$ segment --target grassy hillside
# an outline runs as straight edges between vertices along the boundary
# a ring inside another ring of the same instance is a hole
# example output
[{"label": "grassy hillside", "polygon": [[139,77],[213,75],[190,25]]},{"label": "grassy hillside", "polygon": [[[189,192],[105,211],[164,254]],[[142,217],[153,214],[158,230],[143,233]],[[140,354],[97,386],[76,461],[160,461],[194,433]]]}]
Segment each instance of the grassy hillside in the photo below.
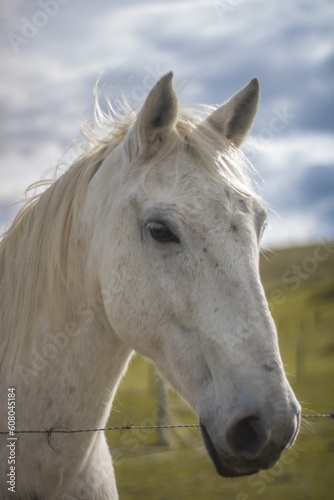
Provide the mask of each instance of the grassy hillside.
[{"label": "grassy hillside", "polygon": [[[305,420],[296,443],[292,450],[272,469],[251,477],[237,480],[224,480],[217,477],[206,455],[199,431],[195,429],[166,430],[163,435],[151,430],[125,431],[109,431],[107,436],[114,459],[120,500],[146,499],[163,500],[199,499],[209,500],[221,497],[228,500],[268,499],[321,500],[327,498],[334,487],[334,420]],[[303,406],[303,414],[334,409],[334,244],[321,245],[285,249],[261,255],[261,274],[270,307],[278,328],[282,356],[291,384]],[[158,378],[152,366],[138,356],[134,360],[119,390],[109,425],[151,425],[157,422],[158,414]],[[168,390],[168,423],[196,423],[196,418],[186,405],[173,391]]]}]

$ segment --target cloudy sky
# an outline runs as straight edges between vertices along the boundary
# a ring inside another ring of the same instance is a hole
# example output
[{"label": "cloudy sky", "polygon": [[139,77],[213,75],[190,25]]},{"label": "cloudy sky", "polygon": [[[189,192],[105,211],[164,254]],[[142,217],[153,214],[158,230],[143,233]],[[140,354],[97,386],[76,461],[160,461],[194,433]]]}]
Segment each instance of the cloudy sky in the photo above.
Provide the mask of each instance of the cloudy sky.
[{"label": "cloudy sky", "polygon": [[120,1],[108,0],[0,0],[0,111],[0,221],[1,227],[12,218],[16,208],[4,208],[23,198],[25,187],[39,179],[46,168],[54,167],[75,138],[79,137],[80,123],[92,110],[92,89],[99,74],[103,72],[101,84],[115,98],[123,94],[134,106],[142,100],[159,76],[172,69],[182,103],[218,104],[226,100],[254,76],[258,76],[261,84],[261,104],[251,135],[244,148],[259,174],[258,183],[264,198],[271,208],[270,227],[265,236],[265,244],[279,246],[334,238],[334,105],[334,37],[333,32],[334,4],[333,0],[221,0],[217,1],[191,0]]}]

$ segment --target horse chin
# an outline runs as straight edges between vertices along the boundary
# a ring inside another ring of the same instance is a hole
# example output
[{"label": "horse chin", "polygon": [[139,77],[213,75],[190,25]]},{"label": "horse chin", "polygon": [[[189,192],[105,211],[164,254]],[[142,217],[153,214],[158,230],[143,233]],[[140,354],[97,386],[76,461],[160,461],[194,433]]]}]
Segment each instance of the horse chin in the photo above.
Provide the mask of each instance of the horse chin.
[{"label": "horse chin", "polygon": [[261,464],[256,461],[240,460],[231,457],[222,458],[217,451],[213,443],[207,430],[201,422],[200,427],[204,443],[210,458],[214,465],[217,473],[222,477],[231,478],[253,475],[259,472],[263,469],[268,469],[275,465],[276,460],[272,461],[268,464]]}]

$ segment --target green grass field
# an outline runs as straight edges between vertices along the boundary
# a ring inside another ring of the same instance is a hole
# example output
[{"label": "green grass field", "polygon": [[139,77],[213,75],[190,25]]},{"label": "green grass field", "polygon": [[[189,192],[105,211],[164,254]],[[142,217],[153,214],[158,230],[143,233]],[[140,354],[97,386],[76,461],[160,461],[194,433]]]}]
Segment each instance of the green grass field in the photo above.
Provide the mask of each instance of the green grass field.
[{"label": "green grass field", "polygon": [[[208,500],[220,498],[227,500],[269,499],[318,500],[333,498],[334,484],[334,419],[313,419],[304,422],[295,445],[273,469],[248,478],[225,480],[217,476],[206,454],[198,429],[185,429],[167,430],[161,435],[154,430],[109,431],[107,435],[114,461],[120,500],[140,499],[169,500]],[[303,413],[334,411],[334,243],[323,245],[284,249],[261,255],[261,274],[270,307],[278,328],[281,353],[290,382],[303,407]],[[136,355],[118,392],[109,425],[155,425],[158,417],[158,377],[153,367],[145,360]],[[196,417],[182,400],[169,388],[168,397],[167,424],[197,423]]]}]

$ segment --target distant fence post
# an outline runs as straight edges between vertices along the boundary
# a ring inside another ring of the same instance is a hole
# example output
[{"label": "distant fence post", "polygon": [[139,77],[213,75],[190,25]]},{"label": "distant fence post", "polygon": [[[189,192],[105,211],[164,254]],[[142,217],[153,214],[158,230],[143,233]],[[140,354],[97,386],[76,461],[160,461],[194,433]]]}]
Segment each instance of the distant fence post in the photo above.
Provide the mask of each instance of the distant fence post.
[{"label": "distant fence post", "polygon": [[302,318],[300,321],[299,330],[299,334],[297,339],[296,350],[296,380],[299,381],[305,376],[305,364],[306,344],[305,340],[306,332],[310,329],[310,325],[306,318]]},{"label": "distant fence post", "polygon": [[[162,426],[166,425],[167,421],[167,396],[164,382],[161,376],[158,373],[157,390],[157,402],[158,406],[157,415],[157,425]],[[162,446],[167,444],[166,435],[166,431],[162,428],[157,428],[157,444]]]},{"label": "distant fence post", "polygon": [[296,380],[299,381],[301,380],[303,375],[304,369],[304,343],[301,335],[300,335],[297,341],[296,350]]}]

